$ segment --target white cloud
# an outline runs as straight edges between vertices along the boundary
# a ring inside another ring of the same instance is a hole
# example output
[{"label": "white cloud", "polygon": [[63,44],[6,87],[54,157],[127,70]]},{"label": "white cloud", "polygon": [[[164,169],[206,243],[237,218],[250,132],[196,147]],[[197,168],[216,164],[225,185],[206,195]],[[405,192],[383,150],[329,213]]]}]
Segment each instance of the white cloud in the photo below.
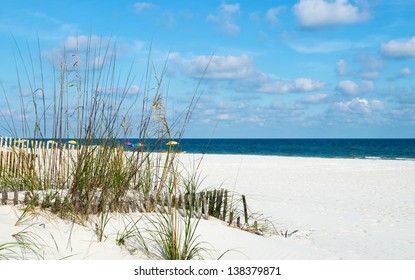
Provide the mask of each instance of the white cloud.
[{"label": "white cloud", "polygon": [[280,6],[278,7],[273,7],[268,10],[265,15],[266,20],[272,24],[272,25],[276,25],[279,23],[278,14],[283,11],[284,7]]},{"label": "white cloud", "polygon": [[302,103],[311,104],[316,104],[321,102],[327,99],[328,95],[327,94],[323,94],[319,93],[320,94],[316,94],[307,96],[301,100]]},{"label": "white cloud", "polygon": [[372,113],[374,111],[378,111],[382,110],[386,107],[385,106],[381,101],[377,100],[368,101],[367,99],[357,98],[355,98],[350,101],[344,102],[339,102],[335,103],[335,107],[336,107],[338,111],[346,113],[368,114]]},{"label": "white cloud", "polygon": [[371,106],[373,110],[383,110],[385,109],[385,105],[379,100],[372,100],[370,103]]},{"label": "white cloud", "polygon": [[338,83],[336,89],[340,92],[347,95],[356,95],[371,91],[375,88],[374,87],[373,81],[367,80],[361,81],[363,82],[359,85],[356,83],[350,80],[343,80]]},{"label": "white cloud", "polygon": [[341,59],[337,62],[336,67],[336,71],[339,75],[343,75],[342,76],[347,74],[347,71],[348,67],[347,62],[343,59]]},{"label": "white cloud", "polygon": [[240,4],[230,4],[222,3],[219,7],[216,14],[209,14],[207,18],[206,17],[207,22],[210,22],[216,25],[218,32],[231,36],[238,36],[240,32],[240,28],[235,22],[235,15],[240,13]]},{"label": "white cloud", "polygon": [[383,66],[383,60],[380,58],[379,57],[370,55],[363,54],[356,57],[356,60],[360,65],[362,69],[363,70],[367,71],[374,70],[380,70]]},{"label": "white cloud", "polygon": [[230,4],[222,3],[219,9],[225,12],[232,13],[236,13],[240,12],[240,4],[238,3],[234,4]]},{"label": "white cloud", "polygon": [[281,81],[269,82],[262,84],[258,90],[259,92],[268,93],[279,93],[300,92],[308,92],[323,89],[326,85],[326,83],[319,81],[306,78],[298,78],[292,81]]},{"label": "white cloud", "polygon": [[349,3],[348,0],[337,0],[328,2],[324,0],[299,0],[301,1],[294,6],[294,13],[297,17],[301,26],[309,28],[315,28],[335,25],[352,24],[363,21],[368,20],[370,15],[367,11],[363,11]]},{"label": "white cloud", "polygon": [[129,95],[133,95],[138,94],[142,91],[141,90],[140,86],[136,85],[133,85],[128,88],[127,89],[127,94]]},{"label": "white cloud", "polygon": [[[81,69],[86,66],[86,62],[90,64],[91,67],[98,68],[103,65],[104,59],[103,60],[104,55],[99,55],[98,52],[94,55],[87,55],[88,49],[100,49],[101,54],[107,52],[106,55],[108,57],[116,55],[114,46],[112,44],[111,39],[105,38],[95,35],[80,35],[72,36],[72,35],[65,38],[61,47],[53,48],[49,50],[45,50],[41,52],[42,57],[47,60],[51,64],[56,66],[54,67],[59,67],[61,53],[63,49],[66,54],[66,64],[73,66],[77,65]],[[77,48],[78,50],[78,55],[75,55]]]},{"label": "white cloud", "polygon": [[14,117],[16,112],[16,109],[0,109],[0,116],[3,117]]},{"label": "white cloud", "polygon": [[404,67],[400,69],[398,73],[397,73],[393,76],[388,79],[391,81],[396,81],[397,79],[401,79],[406,78],[412,75],[412,69],[408,67]]},{"label": "white cloud", "polygon": [[64,45],[67,51],[68,50],[76,50],[78,46],[81,49],[87,47],[88,45],[92,45],[93,46],[101,42],[102,38],[96,35],[84,36],[86,35],[80,35],[76,36],[68,36],[65,40]]},{"label": "white cloud", "polygon": [[401,69],[400,72],[400,76],[405,77],[406,77],[412,74],[412,70],[408,67],[405,67]]},{"label": "white cloud", "polygon": [[219,114],[216,118],[219,120],[228,120],[232,119],[232,116],[228,114]]},{"label": "white cloud", "polygon": [[354,82],[350,80],[342,80],[344,81],[340,81],[337,85],[337,89],[341,92],[348,95],[357,95],[359,92],[359,86]]},{"label": "white cloud", "polygon": [[415,36],[410,39],[406,40],[391,40],[388,42],[381,45],[381,51],[384,56],[392,58],[411,58],[415,57]]},{"label": "white cloud", "polygon": [[360,77],[367,80],[373,80],[378,79],[379,75],[379,72],[375,71],[365,71],[367,72],[362,72],[360,73]]},{"label": "white cloud", "polygon": [[143,49],[144,45],[145,47],[145,43],[144,41],[136,40],[133,42],[133,46],[134,50],[139,50]]},{"label": "white cloud", "polygon": [[195,57],[192,61],[184,65],[184,71],[189,75],[196,78],[202,77],[212,79],[241,79],[249,77],[256,74],[255,66],[255,62],[247,55],[244,54],[240,56],[199,56]]},{"label": "white cloud", "polygon": [[274,80],[271,76],[256,69],[255,61],[249,55],[243,54],[239,56],[208,56],[200,55],[187,62],[179,62],[183,71],[188,75],[194,78],[202,78],[232,81],[239,81],[236,83],[229,83],[236,91],[245,92],[276,93],[309,92],[322,89],[326,86],[325,82],[314,80],[307,78],[299,78],[289,81]]},{"label": "white cloud", "polygon": [[303,53],[327,53],[338,52],[353,49],[364,48],[368,46],[367,43],[358,42],[344,41],[337,41],[313,42],[309,42],[305,41],[303,42],[296,42],[288,43],[289,46],[298,52]]},{"label": "white cloud", "polygon": [[135,13],[137,14],[141,14],[144,10],[149,9],[155,8],[156,6],[151,3],[147,2],[138,2],[134,4]]}]

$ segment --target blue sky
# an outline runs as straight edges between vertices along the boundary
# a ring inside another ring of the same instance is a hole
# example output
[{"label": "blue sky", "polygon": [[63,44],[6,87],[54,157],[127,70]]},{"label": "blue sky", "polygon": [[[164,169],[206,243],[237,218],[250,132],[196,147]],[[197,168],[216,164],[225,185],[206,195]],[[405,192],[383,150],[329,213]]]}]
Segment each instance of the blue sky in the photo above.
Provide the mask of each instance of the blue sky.
[{"label": "blue sky", "polygon": [[[117,42],[117,66],[127,72],[132,63],[135,79],[129,87],[140,95],[149,50],[151,45],[151,58],[157,69],[161,69],[167,59],[166,82],[168,86],[168,109],[172,118],[180,112],[190,100],[201,76],[204,76],[199,89],[203,92],[184,137],[248,137],[255,138],[374,137],[415,137],[415,30],[415,1],[357,0],[235,1],[99,1],[86,1],[5,1],[0,12],[0,43],[2,47],[0,74],[1,90],[11,104],[8,110],[5,96],[0,97],[1,114],[19,121],[22,98],[18,92],[29,92],[29,86],[19,90],[16,66],[19,62],[14,39],[23,52],[40,53],[45,68],[51,63],[49,58],[64,46],[69,50],[74,48],[76,37],[81,45],[90,40],[94,42]],[[25,103],[26,110],[31,111],[31,104]],[[20,71],[19,76],[24,80],[25,75]],[[8,133],[0,127],[0,134]],[[46,100],[52,102],[50,95]]]}]

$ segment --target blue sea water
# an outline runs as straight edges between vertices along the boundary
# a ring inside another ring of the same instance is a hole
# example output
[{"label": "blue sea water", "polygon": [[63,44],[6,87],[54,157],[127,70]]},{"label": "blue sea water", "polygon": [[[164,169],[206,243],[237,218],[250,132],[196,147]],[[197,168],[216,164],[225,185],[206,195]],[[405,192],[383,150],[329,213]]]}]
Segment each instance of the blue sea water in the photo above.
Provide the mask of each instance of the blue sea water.
[{"label": "blue sea water", "polygon": [[[387,159],[393,159],[402,160],[406,159],[415,160],[415,139],[180,139],[177,149],[190,153],[225,154],[260,155],[272,155],[285,156],[308,157],[337,158],[364,158]],[[134,143],[134,139],[129,140]]]},{"label": "blue sea water", "polygon": [[[384,159],[407,160],[415,160],[415,139],[183,139],[177,140],[179,144],[170,148],[189,153],[218,154],[264,155],[288,156],[303,157],[338,158]],[[162,151],[167,149],[166,141],[161,143],[154,140],[122,139],[117,139],[113,145],[123,145],[126,150],[130,150],[139,149],[147,151]],[[138,147],[138,143],[144,143],[145,147]],[[96,140],[94,143],[99,145],[101,140]],[[67,142],[70,139],[65,139],[63,143]],[[77,141],[82,145],[82,140]]]}]

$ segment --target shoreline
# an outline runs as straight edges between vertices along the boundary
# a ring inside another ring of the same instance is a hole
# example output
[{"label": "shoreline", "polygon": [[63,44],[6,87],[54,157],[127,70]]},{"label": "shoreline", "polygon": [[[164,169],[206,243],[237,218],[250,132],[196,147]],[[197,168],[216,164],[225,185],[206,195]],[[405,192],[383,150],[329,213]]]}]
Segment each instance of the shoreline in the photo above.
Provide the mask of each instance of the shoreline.
[{"label": "shoreline", "polygon": [[[331,157],[307,156],[291,155],[293,156],[285,155],[262,154],[250,154],[234,153],[236,154],[228,153],[196,153],[184,151],[181,153],[177,153],[177,155],[198,155],[202,156],[206,155],[217,156],[248,156],[267,157],[286,158],[291,159],[289,158],[312,159],[318,159],[351,160],[370,160],[393,161],[415,161],[415,157],[413,158],[393,158],[371,157],[370,156],[364,157]],[[156,153],[162,154],[164,153],[157,152],[153,152]]]}]

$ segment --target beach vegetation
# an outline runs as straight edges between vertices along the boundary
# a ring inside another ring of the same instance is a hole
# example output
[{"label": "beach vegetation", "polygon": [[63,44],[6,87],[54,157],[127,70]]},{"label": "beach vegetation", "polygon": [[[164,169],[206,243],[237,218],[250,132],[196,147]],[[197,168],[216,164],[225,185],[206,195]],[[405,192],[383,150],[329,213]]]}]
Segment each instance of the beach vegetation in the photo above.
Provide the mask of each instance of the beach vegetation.
[{"label": "beach vegetation", "polygon": [[[16,223],[20,225],[46,210],[82,225],[94,224],[98,242],[106,238],[105,229],[110,219],[110,212],[129,212],[129,204],[135,200],[144,201],[150,195],[155,195],[157,203],[165,199],[176,202],[178,193],[196,191],[196,177],[185,178],[179,171],[176,158],[177,146],[191,117],[200,93],[196,89],[185,111],[173,120],[169,115],[165,100],[166,93],[163,82],[167,68],[165,63],[159,75],[152,60],[150,50],[144,79],[139,91],[131,93],[134,80],[133,65],[123,76],[117,66],[116,45],[114,41],[95,43],[90,40],[84,49],[77,41],[75,49],[63,49],[59,54],[59,59],[51,61],[51,72],[45,71],[40,43],[38,47],[39,56],[34,57],[28,46],[28,58],[24,58],[24,52],[16,41],[17,56],[16,61],[21,104],[20,114],[21,118],[20,129],[17,120],[3,116],[4,126],[15,140],[21,137],[29,140],[24,146],[17,140],[9,145],[11,156],[21,162],[22,171],[10,170],[3,172],[2,189],[9,191],[17,187],[26,194],[23,210]],[[158,214],[151,224],[158,230],[160,244],[164,244],[164,252],[159,256],[176,259],[196,257],[200,243],[192,247],[198,222],[194,222],[191,216],[185,218],[185,230],[183,234],[175,231],[180,229],[181,219],[177,218],[176,210],[170,209],[170,214]],[[145,148],[129,149],[123,143],[132,138],[137,138],[139,143],[145,143]],[[20,244],[31,244],[26,231],[15,235]],[[121,244],[137,228],[133,225],[121,235],[117,242]],[[152,212],[159,206],[145,202],[146,211]],[[172,248],[168,254],[167,236],[171,236]],[[24,96],[27,87],[31,93],[29,102]],[[2,251],[11,247],[5,244]],[[152,230],[152,239],[157,237]],[[165,149],[164,155],[158,152]]]},{"label": "beach vegetation", "polygon": [[186,212],[182,217],[176,209],[172,213],[168,213],[153,215],[149,215],[143,216],[145,220],[141,222],[141,227],[137,226],[140,220],[130,222],[128,226],[117,236],[117,244],[127,247],[130,252],[135,254],[140,253],[150,259],[181,260],[186,260],[203,259],[208,254],[207,245],[198,240],[198,236],[196,230],[200,219],[193,219],[190,210]]},{"label": "beach vegetation", "polygon": [[18,253],[16,250],[19,246],[20,245],[16,242],[6,242],[8,243],[4,243],[0,244],[0,260],[7,260],[14,259],[18,259]]},{"label": "beach vegetation", "polygon": [[[40,43],[38,47],[39,57],[33,57],[28,46],[29,57],[25,59],[22,51],[16,41],[17,54],[16,63],[21,106],[20,111],[20,124],[13,118],[8,119],[3,113],[3,125],[13,138],[4,151],[13,164],[8,168],[2,164],[1,183],[3,191],[23,192],[25,196],[21,213],[15,225],[24,224],[35,216],[47,212],[84,226],[92,225],[99,242],[107,240],[106,230],[113,212],[127,213],[132,209],[149,212],[142,221],[146,225],[143,229],[137,221],[131,221],[118,234],[116,243],[127,248],[132,253],[141,252],[150,259],[202,259],[207,253],[205,243],[199,242],[196,230],[203,215],[211,215],[224,221],[229,214],[229,225],[236,223],[239,228],[255,228],[259,232],[257,220],[252,227],[248,221],[250,217],[245,196],[240,200],[228,199],[228,190],[215,189],[196,199],[196,194],[204,181],[199,171],[200,161],[187,170],[178,160],[179,144],[200,97],[199,82],[184,111],[172,119],[166,106],[167,91],[164,86],[168,58],[159,73],[151,59],[151,49],[148,56],[146,70],[140,90],[132,92],[134,80],[133,65],[123,75],[117,64],[116,42],[97,43],[90,40],[84,48],[77,42],[75,49],[63,49],[59,54],[59,60],[51,60],[51,72],[45,71]],[[13,236],[21,248],[31,252],[38,258],[42,258],[41,249],[26,230]],[[210,199],[203,213],[196,213],[195,205],[205,203],[207,195]],[[138,139],[136,149],[126,145],[129,139]],[[12,243],[0,245],[1,251],[10,251]],[[25,96],[24,91],[27,87],[31,93],[29,101]],[[12,109],[7,101],[11,116]],[[6,101],[8,95],[3,90]]]}]

